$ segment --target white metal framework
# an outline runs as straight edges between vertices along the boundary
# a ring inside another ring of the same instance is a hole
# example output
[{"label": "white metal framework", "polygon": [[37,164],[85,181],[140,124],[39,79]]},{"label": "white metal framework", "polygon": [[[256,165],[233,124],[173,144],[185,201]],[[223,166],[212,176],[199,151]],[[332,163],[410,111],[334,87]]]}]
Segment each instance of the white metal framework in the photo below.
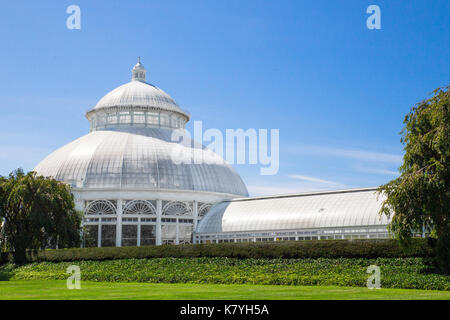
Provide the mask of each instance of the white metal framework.
[{"label": "white metal framework", "polygon": [[[96,200],[88,202],[86,206],[85,217],[83,223],[86,231],[84,241],[84,246],[134,246],[160,244],[179,244],[192,242],[192,235],[194,228],[202,218],[198,213],[199,203],[196,201],[189,202],[154,200],[116,200],[117,205],[114,206],[113,201],[103,200]],[[210,206],[210,204],[201,204],[205,207]],[[109,212],[105,216],[105,208]],[[114,207],[114,212],[110,212]]]},{"label": "white metal framework", "polygon": [[[223,242],[359,238],[364,237],[386,237],[388,220],[378,215],[382,199],[377,197],[374,189],[364,189],[252,198],[240,198],[249,196],[246,187],[239,175],[221,158],[197,143],[192,143],[188,135],[181,135],[179,141],[173,141],[172,136],[176,129],[183,128],[189,119],[189,114],[181,109],[172,98],[159,88],[146,82],[146,70],[140,62],[132,69],[132,81],[121,86],[106,94],[86,116],[92,126],[90,133],[71,142],[52,153],[33,169],[40,175],[53,177],[72,186],[77,209],[85,212],[84,220],[84,246],[123,246],[173,244],[196,242]],[[206,160],[199,164],[192,160],[200,157]],[[191,142],[191,147],[186,147],[186,142]]]},{"label": "white metal framework", "polygon": [[115,206],[114,205],[111,201],[103,200],[98,200],[100,201],[95,201],[90,203],[87,207],[85,211],[86,216],[87,215],[96,215],[115,214],[116,210]]},{"label": "white metal framework", "polygon": [[[86,115],[90,123],[90,133],[71,142],[52,153],[37,165],[34,170],[40,175],[53,177],[72,186],[77,209],[85,212],[83,223],[85,231],[84,246],[97,246],[147,245],[169,243],[178,244],[192,241],[192,232],[210,204],[224,199],[249,196],[245,185],[235,170],[218,155],[213,153],[198,143],[193,143],[188,134],[179,136],[190,116],[169,95],[159,88],[146,82],[146,70],[139,60],[132,70],[132,80],[106,94]],[[199,164],[192,161],[194,157],[209,160]],[[171,139],[176,129],[178,141]],[[201,202],[200,217],[197,211]]]},{"label": "white metal framework", "polygon": [[134,200],[127,203],[124,208],[123,211],[124,214],[137,215],[137,214],[148,215],[156,215],[156,210],[154,206],[151,202],[142,200]]},{"label": "white metal framework", "polygon": [[387,225],[390,223],[388,218],[379,214],[384,195],[379,195],[374,188],[348,190],[262,197],[228,200],[215,204],[201,222],[196,230],[194,240],[199,243],[220,242],[247,242],[283,240],[345,239],[366,238],[384,238],[388,237]]}]

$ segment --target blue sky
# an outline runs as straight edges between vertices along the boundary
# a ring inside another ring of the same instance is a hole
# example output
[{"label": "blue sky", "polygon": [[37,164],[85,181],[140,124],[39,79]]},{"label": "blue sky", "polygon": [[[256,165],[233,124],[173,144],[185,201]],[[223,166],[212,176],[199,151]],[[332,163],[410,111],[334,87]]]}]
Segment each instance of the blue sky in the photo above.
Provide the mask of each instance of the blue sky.
[{"label": "blue sky", "polygon": [[[402,156],[402,146],[399,141],[403,118],[412,105],[428,96],[434,88],[450,84],[450,1],[355,0],[350,1],[250,1],[82,1],[67,1],[25,1],[3,2],[0,14],[0,35],[2,46],[0,53],[0,176],[20,166],[29,171],[50,152],[88,132],[88,122],[83,116],[105,93],[130,80],[130,70],[140,55],[147,70],[147,79],[171,95],[182,108],[190,112],[193,120],[203,120],[203,128],[275,128],[280,130],[280,170],[276,176],[260,176],[258,166],[235,165],[253,195],[328,189],[376,186],[395,178]],[[71,3],[81,7],[81,30],[66,29],[67,8]],[[366,8],[372,3],[381,7],[381,30],[368,30]]]}]

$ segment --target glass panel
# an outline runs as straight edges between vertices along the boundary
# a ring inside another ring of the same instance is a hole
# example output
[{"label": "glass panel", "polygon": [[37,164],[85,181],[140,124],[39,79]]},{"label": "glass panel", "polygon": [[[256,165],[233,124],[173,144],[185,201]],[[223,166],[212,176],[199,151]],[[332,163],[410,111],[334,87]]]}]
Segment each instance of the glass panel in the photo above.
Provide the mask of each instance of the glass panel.
[{"label": "glass panel", "polygon": [[115,114],[108,114],[107,120],[108,124],[116,124],[117,122],[117,114],[113,113]]},{"label": "glass panel", "polygon": [[162,239],[165,240],[171,240],[175,241],[176,239],[176,225],[164,225],[164,223],[161,227],[161,231]]},{"label": "glass panel", "polygon": [[179,230],[179,242],[180,244],[185,243],[191,243],[192,241],[192,236],[193,226],[191,225],[180,225],[178,226]]},{"label": "glass panel", "polygon": [[161,114],[160,117],[160,125],[162,126],[166,126],[166,127],[170,125],[170,120],[168,115],[166,114]]},{"label": "glass panel", "polygon": [[85,225],[84,235],[84,239],[85,241],[84,246],[87,247],[97,247],[98,245],[98,225],[87,225],[86,227]]},{"label": "glass panel", "polygon": [[155,125],[159,125],[159,114],[157,113],[148,112],[147,115],[147,123],[150,124]]},{"label": "glass panel", "polygon": [[140,245],[142,246],[149,245],[155,245],[156,237],[156,227],[153,225],[142,225],[141,228],[141,241]]},{"label": "glass panel", "polygon": [[122,225],[122,246],[137,246],[137,225]]},{"label": "glass panel", "polygon": [[114,225],[102,225],[102,233],[101,246],[104,247],[115,246],[116,244],[116,226]]},{"label": "glass panel", "polygon": [[175,116],[172,116],[171,119],[171,123],[172,121],[171,125],[172,127],[177,128],[179,127],[179,118]]},{"label": "glass panel", "polygon": [[144,124],[145,122],[145,113],[143,112],[134,112],[133,119],[133,123],[138,124]]},{"label": "glass panel", "polygon": [[106,116],[100,116],[98,119],[98,125],[105,125],[107,120]]},{"label": "glass panel", "polygon": [[131,116],[129,112],[120,112],[120,118],[119,122],[122,124],[127,124],[131,123]]}]

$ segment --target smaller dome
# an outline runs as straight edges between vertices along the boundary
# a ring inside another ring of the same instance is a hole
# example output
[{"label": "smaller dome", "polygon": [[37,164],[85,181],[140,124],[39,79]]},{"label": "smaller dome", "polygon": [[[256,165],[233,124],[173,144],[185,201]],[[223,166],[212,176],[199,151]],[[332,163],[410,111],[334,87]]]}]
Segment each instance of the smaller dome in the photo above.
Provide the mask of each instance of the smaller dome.
[{"label": "smaller dome", "polygon": [[145,67],[141,64],[140,60],[133,68],[133,70],[140,69],[146,70],[145,69]]},{"label": "smaller dome", "polygon": [[98,101],[94,108],[86,113],[86,118],[91,122],[91,131],[102,129],[106,129],[117,128],[125,126],[136,126],[140,127],[145,126],[171,128],[184,128],[190,117],[188,113],[180,108],[174,100],[169,95],[159,88],[145,81],[146,70],[139,60],[132,70],[132,81],[124,84],[111,91]]},{"label": "smaller dome", "polygon": [[125,106],[130,107],[152,107],[166,110],[179,112],[184,114],[185,113],[169,95],[159,88],[153,85],[139,81],[131,81],[107,93],[104,97],[100,99],[94,108],[96,110],[104,108]]}]

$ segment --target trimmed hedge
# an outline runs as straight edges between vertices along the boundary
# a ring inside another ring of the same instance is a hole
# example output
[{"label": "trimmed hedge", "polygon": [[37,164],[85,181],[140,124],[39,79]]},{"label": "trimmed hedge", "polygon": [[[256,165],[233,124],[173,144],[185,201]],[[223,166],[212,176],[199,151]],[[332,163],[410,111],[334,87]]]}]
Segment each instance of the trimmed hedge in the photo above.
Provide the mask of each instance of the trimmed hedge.
[{"label": "trimmed hedge", "polygon": [[49,249],[29,254],[29,261],[51,261],[55,262],[62,261],[130,259],[175,257],[176,258],[209,257],[223,257],[244,259],[248,258],[267,259],[280,258],[287,259],[310,258],[369,258],[388,257],[392,258],[403,257],[433,257],[433,250],[425,239],[412,239],[411,245],[407,248],[401,247],[398,241],[391,239],[359,239],[357,240],[328,240],[306,241],[291,241],[248,243],[195,244],[130,247],[77,248],[65,249]]}]

